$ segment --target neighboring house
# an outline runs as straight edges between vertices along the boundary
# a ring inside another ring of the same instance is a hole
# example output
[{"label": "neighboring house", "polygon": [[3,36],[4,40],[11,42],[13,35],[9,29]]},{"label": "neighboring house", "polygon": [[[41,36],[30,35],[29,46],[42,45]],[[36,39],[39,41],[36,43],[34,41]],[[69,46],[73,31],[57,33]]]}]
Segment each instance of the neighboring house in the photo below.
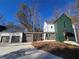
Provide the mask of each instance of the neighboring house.
[{"label": "neighboring house", "polygon": [[[56,40],[59,41],[63,42],[64,41],[66,40],[64,34],[64,32],[69,33],[68,35],[71,37],[67,38],[72,41],[77,41],[75,40],[74,31],[72,25],[72,21],[71,20],[66,14],[62,14],[58,19],[54,21],[55,27]],[[72,35],[71,36],[71,34],[72,34]]]},{"label": "neighboring house", "polygon": [[74,23],[72,24],[74,31],[76,42],[78,42],[79,44],[79,24],[78,23]]},{"label": "neighboring house", "polygon": [[24,41],[23,37],[24,39],[23,32],[28,32],[27,29],[23,28],[25,27],[15,25],[13,26],[9,25],[11,26],[5,25],[7,26],[2,26],[1,24],[0,28],[0,32],[1,30],[0,35],[0,42],[15,43],[18,42],[22,42],[23,39]]},{"label": "neighboring house", "polygon": [[76,42],[78,42],[79,44],[79,22],[76,16],[73,16],[71,17],[72,21],[72,25],[74,29],[75,36]]},{"label": "neighboring house", "polygon": [[49,21],[45,21],[44,23],[44,27],[43,28],[44,32],[55,32],[55,30],[53,22]]},{"label": "neighboring house", "polygon": [[0,32],[6,30],[8,28],[6,26],[0,25]]},{"label": "neighboring house", "polygon": [[6,24],[7,30],[4,31],[7,32],[28,32],[27,28],[23,27],[24,26],[12,25],[7,25]]},{"label": "neighboring house", "polygon": [[[44,35],[43,39],[45,40],[46,39],[55,39],[55,34],[52,35],[52,33],[55,33],[55,29],[54,25],[52,21],[45,21],[44,24],[43,28],[43,32],[46,32]],[[51,32],[50,33],[50,34],[47,33]]]}]

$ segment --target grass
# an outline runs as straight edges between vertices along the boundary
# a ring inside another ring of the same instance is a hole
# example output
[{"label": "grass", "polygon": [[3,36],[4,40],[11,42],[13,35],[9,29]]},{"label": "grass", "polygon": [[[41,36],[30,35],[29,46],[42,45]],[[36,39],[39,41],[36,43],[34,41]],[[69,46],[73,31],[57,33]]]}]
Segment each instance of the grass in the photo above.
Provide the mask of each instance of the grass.
[{"label": "grass", "polygon": [[79,47],[77,46],[75,46],[71,45],[58,42],[52,41],[36,41],[38,42],[34,42],[32,43],[35,48],[46,51],[54,55],[61,57],[65,59],[79,59]]}]

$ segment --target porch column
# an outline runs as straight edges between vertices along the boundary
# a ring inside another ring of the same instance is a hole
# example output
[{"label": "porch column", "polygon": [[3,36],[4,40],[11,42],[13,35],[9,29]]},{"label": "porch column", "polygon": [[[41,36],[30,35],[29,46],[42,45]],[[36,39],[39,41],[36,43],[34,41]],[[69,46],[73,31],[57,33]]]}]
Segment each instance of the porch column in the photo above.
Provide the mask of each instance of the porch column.
[{"label": "porch column", "polygon": [[75,36],[76,42],[78,42],[77,31],[75,27],[75,25],[73,25],[74,32]]},{"label": "porch column", "polygon": [[12,33],[9,33],[10,38],[9,39],[9,43],[11,43],[12,37]]}]

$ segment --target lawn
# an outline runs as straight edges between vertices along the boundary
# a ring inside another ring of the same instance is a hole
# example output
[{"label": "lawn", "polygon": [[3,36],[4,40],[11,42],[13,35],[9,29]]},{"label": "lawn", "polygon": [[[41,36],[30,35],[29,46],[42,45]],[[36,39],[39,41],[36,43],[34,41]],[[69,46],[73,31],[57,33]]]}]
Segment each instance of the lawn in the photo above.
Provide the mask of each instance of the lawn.
[{"label": "lawn", "polygon": [[54,41],[37,41],[32,43],[35,48],[46,51],[54,55],[61,57],[65,59],[79,59],[79,47],[78,46],[74,46],[69,44],[66,44]]}]

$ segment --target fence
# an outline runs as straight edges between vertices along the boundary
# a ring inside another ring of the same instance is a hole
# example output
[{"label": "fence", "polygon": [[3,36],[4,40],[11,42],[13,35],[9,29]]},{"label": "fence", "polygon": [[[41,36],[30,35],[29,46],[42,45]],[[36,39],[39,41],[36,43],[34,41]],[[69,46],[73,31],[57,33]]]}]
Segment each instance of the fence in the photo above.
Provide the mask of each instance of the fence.
[{"label": "fence", "polygon": [[28,32],[24,33],[20,32],[11,33],[7,32],[6,33],[2,32],[0,34],[0,42],[5,42],[9,43],[7,42],[11,43],[24,42],[30,42],[44,40],[54,40],[55,38],[55,33],[51,32]]},{"label": "fence", "polygon": [[55,33],[51,32],[26,32],[28,33],[24,33],[24,37],[25,36],[27,41],[33,41],[46,40],[54,40],[55,38]]}]

